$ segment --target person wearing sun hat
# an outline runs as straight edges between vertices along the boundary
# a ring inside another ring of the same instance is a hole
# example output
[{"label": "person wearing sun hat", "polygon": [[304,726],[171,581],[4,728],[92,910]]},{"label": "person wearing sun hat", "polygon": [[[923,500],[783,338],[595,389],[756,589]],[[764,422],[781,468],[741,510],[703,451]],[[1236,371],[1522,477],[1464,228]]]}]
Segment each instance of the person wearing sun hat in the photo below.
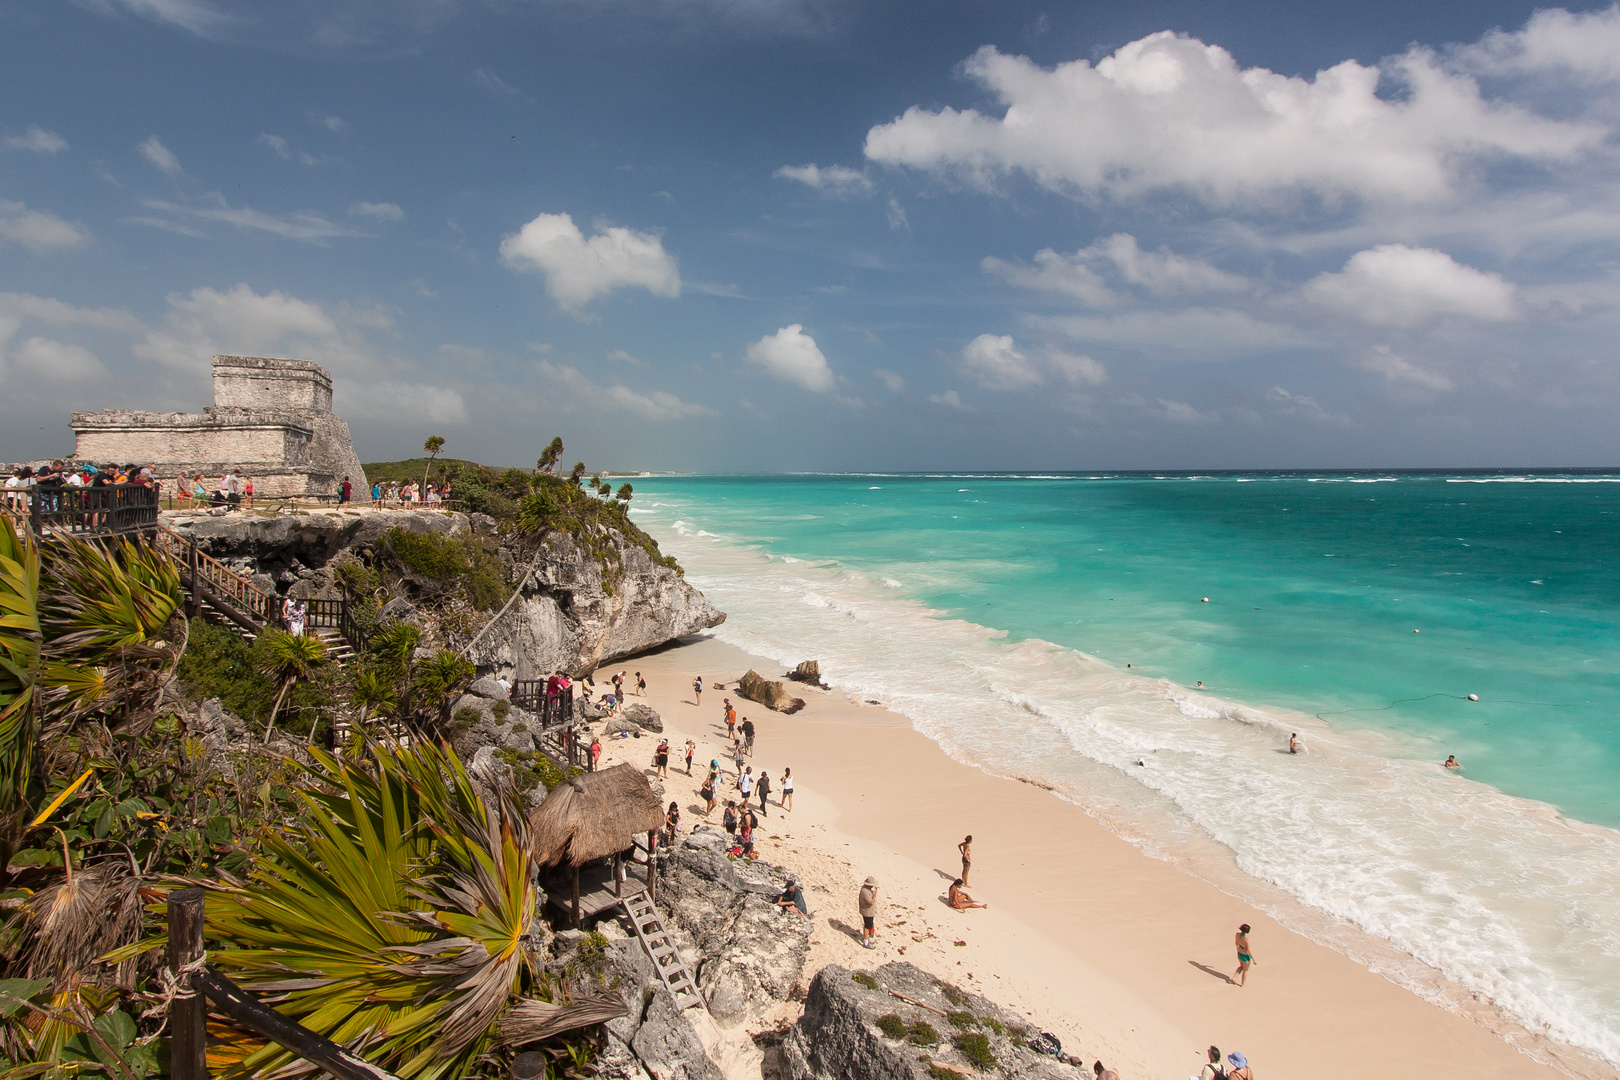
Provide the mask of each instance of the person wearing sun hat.
[{"label": "person wearing sun hat", "polygon": [[1234,1051],[1228,1054],[1228,1060],[1233,1068],[1227,1074],[1228,1080],[1253,1080],[1253,1073],[1244,1053]]},{"label": "person wearing sun hat", "polygon": [[877,908],[878,883],[874,876],[867,876],[858,895],[859,912],[863,920],[863,947],[870,949],[875,949],[875,916]]}]

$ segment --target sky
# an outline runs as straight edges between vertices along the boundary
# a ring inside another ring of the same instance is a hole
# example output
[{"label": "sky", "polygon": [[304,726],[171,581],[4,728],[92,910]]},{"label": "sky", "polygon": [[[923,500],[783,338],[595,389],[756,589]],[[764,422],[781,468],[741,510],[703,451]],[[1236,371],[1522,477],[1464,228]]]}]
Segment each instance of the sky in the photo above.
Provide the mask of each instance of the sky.
[{"label": "sky", "polygon": [[1537,9],[1524,3],[1030,3],[1006,0],[345,0],[62,0],[0,6],[0,461],[70,453],[69,412],[111,407],[192,411],[209,404],[212,353],[302,357],[328,366],[363,462],[416,456],[430,434],[453,456],[529,467],[554,434],[593,469],[739,471],[1619,466],[1620,6]]}]

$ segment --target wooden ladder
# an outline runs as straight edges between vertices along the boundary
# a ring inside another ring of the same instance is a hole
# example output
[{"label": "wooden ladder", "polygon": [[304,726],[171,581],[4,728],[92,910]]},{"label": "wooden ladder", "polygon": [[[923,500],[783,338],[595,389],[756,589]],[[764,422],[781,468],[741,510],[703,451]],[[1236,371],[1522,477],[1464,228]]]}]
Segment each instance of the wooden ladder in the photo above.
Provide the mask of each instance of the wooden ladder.
[{"label": "wooden ladder", "polygon": [[629,917],[634,931],[664,985],[682,1011],[693,1006],[706,1009],[706,1004],[698,992],[696,985],[664,923],[662,916],[644,892],[621,899],[621,903]]}]

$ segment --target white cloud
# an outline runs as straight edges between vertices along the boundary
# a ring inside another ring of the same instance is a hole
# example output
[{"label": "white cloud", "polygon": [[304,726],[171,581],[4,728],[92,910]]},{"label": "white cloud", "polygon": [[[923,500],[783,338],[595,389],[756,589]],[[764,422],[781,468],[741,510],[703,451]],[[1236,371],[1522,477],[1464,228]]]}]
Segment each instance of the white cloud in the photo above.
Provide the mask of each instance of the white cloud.
[{"label": "white cloud", "polygon": [[358,202],[351,205],[347,212],[351,216],[362,216],[385,222],[392,222],[402,220],[405,216],[404,212],[397,204],[387,203]]},{"label": "white cloud", "polygon": [[312,124],[324,128],[331,133],[341,135],[347,130],[348,124],[338,115],[328,115],[322,116],[317,113],[306,114]]},{"label": "white cloud", "polygon": [[136,149],[150,163],[162,171],[171,175],[179,174],[182,170],[177,158],[160,140],[156,135],[152,135],[137,145]]},{"label": "white cloud", "polygon": [[931,403],[962,411],[971,411],[962,401],[956,390],[951,389],[939,394],[929,395],[928,399]]},{"label": "white cloud", "polygon": [[472,71],[470,77],[474,84],[490,92],[505,96],[515,95],[518,91],[488,68],[479,68]]},{"label": "white cloud", "polygon": [[1279,385],[1274,385],[1265,393],[1265,399],[1274,414],[1283,417],[1302,419],[1315,423],[1337,426],[1349,426],[1349,418],[1328,412],[1312,397],[1292,392]]},{"label": "white cloud", "polygon": [[593,382],[574,367],[541,360],[535,366],[542,375],[557,382],[565,392],[578,396],[589,406],[615,414],[626,413],[653,422],[677,420],[691,417],[715,415],[715,411],[707,406],[682,401],[675,395],[662,391],[641,392],[619,384],[606,388]]},{"label": "white cloud", "polygon": [[897,373],[886,369],[875,369],[873,373],[891,393],[901,393],[905,388],[905,379]]},{"label": "white cloud", "polygon": [[1223,271],[1205,261],[1176,254],[1163,247],[1157,252],[1142,251],[1135,237],[1127,233],[1117,233],[1107,238],[1098,240],[1087,250],[1109,258],[1125,281],[1143,287],[1158,297],[1196,293],[1244,291],[1250,287],[1249,281],[1242,276]]},{"label": "white cloud", "polygon": [[[282,215],[275,215],[245,207],[232,207],[219,193],[208,193],[199,204],[183,204],[160,200],[142,200],[147,208],[204,221],[216,221],[244,228],[265,231],[284,238],[320,244],[331,238],[363,236],[361,232],[350,226],[336,223],[316,211],[295,211]],[[159,218],[131,218],[130,222],[169,228],[197,236],[178,223]]]},{"label": "white cloud", "polygon": [[905,211],[896,198],[891,196],[888,200],[886,211],[888,223],[891,229],[895,231],[905,231],[909,232],[910,228],[908,219]]},{"label": "white cloud", "polygon": [[1499,75],[1571,75],[1590,82],[1611,82],[1620,78],[1620,4],[1604,10],[1576,14],[1559,8],[1536,11],[1522,30],[1515,32],[1491,31],[1476,45],[1458,52],[1461,64],[1483,73]]},{"label": "white cloud", "polygon": [[10,354],[8,359],[11,366],[32,377],[68,382],[82,382],[106,375],[107,371],[94,354],[81,346],[66,344],[35,335],[23,341]]},{"label": "white cloud", "polygon": [[1391,384],[1403,384],[1442,392],[1454,390],[1454,382],[1443,374],[1422,367],[1393,352],[1388,346],[1378,345],[1355,365],[1381,375]]},{"label": "white cloud", "polygon": [[762,368],[773,377],[814,392],[828,392],[834,387],[834,376],[825,357],[812,337],[804,333],[802,325],[794,323],[747,346],[745,360]]},{"label": "white cloud", "polygon": [[1373,325],[1414,329],[1446,315],[1487,322],[1507,321],[1520,316],[1515,286],[1498,275],[1460,264],[1442,251],[1388,243],[1354,254],[1339,273],[1322,273],[1302,286],[1302,295],[1314,304]]},{"label": "white cloud", "polygon": [[0,200],[0,241],[7,241],[20,245],[37,254],[80,247],[89,241],[91,235],[83,226],[70,223],[48,212],[27,209],[25,204]]},{"label": "white cloud", "polygon": [[981,268],[985,273],[996,274],[1017,287],[1066,295],[1089,307],[1110,307],[1121,303],[1124,298],[1109,287],[1101,273],[1089,266],[1085,257],[1091,249],[1083,249],[1072,256],[1064,256],[1049,248],[1036,253],[1035,269],[991,256],[982,259]]},{"label": "white cloud", "polygon": [[1186,403],[1167,399],[1157,399],[1155,407],[1148,410],[1173,423],[1185,425],[1195,425],[1219,423],[1221,419],[1220,412],[1203,412]]},{"label": "white cloud", "polygon": [[7,318],[17,321],[36,321],[55,326],[85,326],[131,334],[143,333],[146,328],[142,322],[126,311],[110,308],[81,308],[56,299],[17,293],[0,293],[0,318]]},{"label": "white cloud", "polygon": [[[1228,51],[1166,30],[1127,44],[1094,65],[1079,59],[1049,69],[985,46],[965,62],[965,70],[1006,107],[1000,118],[972,110],[909,108],[902,116],[869,130],[864,151],[876,163],[935,171],[987,190],[1015,171],[1058,193],[1132,198],[1156,192],[1186,193],[1215,206],[1270,203],[1308,193],[1333,202],[1346,197],[1399,203],[1428,203],[1452,196],[1462,173],[1476,162],[1506,158],[1542,163],[1566,162],[1600,143],[1605,133],[1597,126],[1549,120],[1509,103],[1484,99],[1473,79],[1446,69],[1431,52],[1416,48],[1378,67],[1347,60],[1306,80],[1257,68],[1241,69]],[[1381,82],[1395,91],[1379,94]]]},{"label": "white cloud", "polygon": [[664,250],[660,236],[619,227],[602,227],[587,241],[569,214],[541,214],[501,242],[500,253],[505,264],[519,270],[536,270],[546,277],[548,292],[562,309],[577,315],[587,303],[620,287],[643,287],[656,296],[677,297],[682,289],[676,258]]},{"label": "white cloud", "polygon": [[212,37],[234,25],[237,20],[216,10],[202,0],[101,0],[89,6],[105,8],[120,7],[132,14],[154,21],[178,26],[202,37]]},{"label": "white cloud", "polygon": [[782,166],[773,174],[779,178],[794,180],[827,194],[837,196],[847,196],[871,191],[872,183],[865,173],[843,166],[820,167],[813,163],[802,166]]},{"label": "white cloud", "polygon": [[1042,383],[1044,378],[1039,370],[1016,346],[1012,337],[1005,335],[1000,336],[984,333],[970,341],[961,351],[961,366],[964,373],[986,388],[994,390],[1021,390]]},{"label": "white cloud", "polygon": [[626,363],[638,368],[648,368],[647,364],[627,351],[622,349],[608,351],[607,358],[611,360]]},{"label": "white cloud", "polygon": [[1048,359],[1053,369],[1071,385],[1101,386],[1108,381],[1107,371],[1102,363],[1086,355],[1071,354],[1054,348],[1048,350]]},{"label": "white cloud", "polygon": [[68,144],[65,139],[53,132],[48,131],[37,125],[30,125],[22,136],[12,136],[4,139],[6,148],[53,155],[67,148]]},{"label": "white cloud", "polygon": [[307,152],[292,146],[286,138],[273,134],[265,133],[260,136],[258,141],[262,144],[267,146],[280,157],[289,161],[296,161],[307,166],[315,166],[320,164],[320,160]]}]

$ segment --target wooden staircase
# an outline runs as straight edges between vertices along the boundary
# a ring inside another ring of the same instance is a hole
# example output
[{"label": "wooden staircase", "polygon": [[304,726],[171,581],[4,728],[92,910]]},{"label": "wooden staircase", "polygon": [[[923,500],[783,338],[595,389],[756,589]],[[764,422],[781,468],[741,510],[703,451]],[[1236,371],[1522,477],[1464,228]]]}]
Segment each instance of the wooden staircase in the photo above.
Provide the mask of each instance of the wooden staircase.
[{"label": "wooden staircase", "polygon": [[681,1010],[694,1007],[706,1010],[706,1005],[670,934],[664,924],[663,917],[644,892],[623,898],[621,903],[630,919],[634,931],[664,985]]}]

